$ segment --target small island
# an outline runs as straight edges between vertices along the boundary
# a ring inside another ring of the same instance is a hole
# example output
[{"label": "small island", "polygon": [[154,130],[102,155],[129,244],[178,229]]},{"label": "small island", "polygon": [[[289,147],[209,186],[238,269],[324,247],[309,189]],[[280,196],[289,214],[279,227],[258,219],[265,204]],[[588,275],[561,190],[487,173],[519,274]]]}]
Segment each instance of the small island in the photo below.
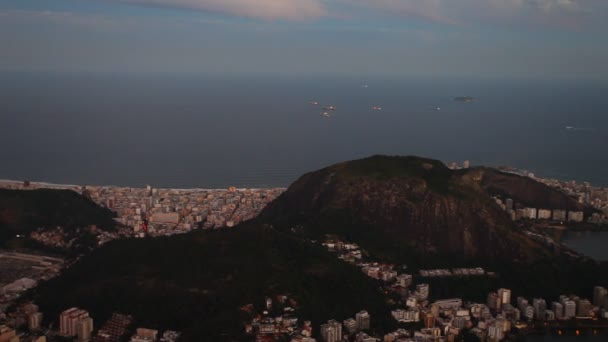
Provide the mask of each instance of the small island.
[{"label": "small island", "polygon": [[454,101],[461,102],[471,102],[475,101],[475,98],[468,96],[459,96],[454,98]]}]

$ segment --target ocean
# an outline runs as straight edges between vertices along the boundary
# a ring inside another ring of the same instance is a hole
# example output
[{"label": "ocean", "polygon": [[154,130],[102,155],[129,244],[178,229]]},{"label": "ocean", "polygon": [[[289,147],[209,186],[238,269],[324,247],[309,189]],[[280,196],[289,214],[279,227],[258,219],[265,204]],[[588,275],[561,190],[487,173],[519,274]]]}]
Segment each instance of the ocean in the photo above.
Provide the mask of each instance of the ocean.
[{"label": "ocean", "polygon": [[561,238],[561,242],[573,249],[595,260],[608,262],[608,249],[605,247],[608,246],[608,231],[568,231]]},{"label": "ocean", "polygon": [[[352,77],[216,77],[197,75],[86,74],[42,74],[0,73],[0,179],[43,181],[56,183],[137,186],[220,188],[229,186],[246,187],[287,186],[302,174],[337,162],[378,154],[427,156],[447,162],[470,160],[472,165],[509,166],[530,170],[540,176],[589,181],[596,185],[608,186],[608,157],[603,148],[608,145],[608,82],[483,80],[391,79]],[[330,118],[321,117],[320,106],[311,105],[309,100],[336,106]],[[456,96],[472,96],[477,100],[469,103],[453,101]],[[371,110],[371,106],[381,106],[382,110]]]}]

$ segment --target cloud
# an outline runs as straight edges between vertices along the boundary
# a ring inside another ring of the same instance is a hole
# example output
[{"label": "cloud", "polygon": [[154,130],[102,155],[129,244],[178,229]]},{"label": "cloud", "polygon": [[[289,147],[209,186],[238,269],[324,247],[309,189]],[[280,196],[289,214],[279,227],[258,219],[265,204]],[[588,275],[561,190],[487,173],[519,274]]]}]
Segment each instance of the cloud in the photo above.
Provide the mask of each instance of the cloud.
[{"label": "cloud", "polygon": [[321,0],[117,0],[124,2],[143,5],[172,7],[194,9],[211,12],[244,17],[258,18],[270,20],[278,19],[295,20],[299,20],[322,17],[326,15],[327,11]]},{"label": "cloud", "polygon": [[488,19],[501,18],[505,20],[517,20],[523,17],[530,16],[559,17],[559,16],[581,14],[586,8],[585,4],[590,6],[597,0],[336,0],[344,5],[393,17],[418,18],[431,21],[450,24],[475,21],[483,21]]}]

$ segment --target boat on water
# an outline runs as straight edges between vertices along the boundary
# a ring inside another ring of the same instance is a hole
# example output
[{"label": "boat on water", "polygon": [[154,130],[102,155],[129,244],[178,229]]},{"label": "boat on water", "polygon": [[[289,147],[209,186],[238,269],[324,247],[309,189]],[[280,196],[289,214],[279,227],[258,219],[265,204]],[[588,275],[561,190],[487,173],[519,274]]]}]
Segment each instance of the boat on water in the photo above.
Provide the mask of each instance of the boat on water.
[{"label": "boat on water", "polygon": [[323,110],[332,111],[336,109],[336,107],[332,105],[324,107],[323,106]]},{"label": "boat on water", "polygon": [[321,112],[321,116],[325,118],[329,118],[330,116],[329,112]]},{"label": "boat on water", "polygon": [[376,106],[372,106],[371,109],[375,111],[381,111],[382,109],[382,107]]},{"label": "boat on water", "polygon": [[307,103],[310,103],[308,104],[315,105],[319,105],[319,102],[317,101],[311,101]]}]

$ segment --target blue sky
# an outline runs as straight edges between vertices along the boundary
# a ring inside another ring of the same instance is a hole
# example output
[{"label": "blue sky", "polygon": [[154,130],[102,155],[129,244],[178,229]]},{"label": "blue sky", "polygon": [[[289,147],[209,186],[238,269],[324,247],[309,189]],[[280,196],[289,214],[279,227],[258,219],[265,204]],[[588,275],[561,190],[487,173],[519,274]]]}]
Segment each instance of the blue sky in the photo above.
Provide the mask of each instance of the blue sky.
[{"label": "blue sky", "polygon": [[0,0],[0,71],[137,72],[200,73],[226,75],[380,75],[426,77],[538,78],[608,79],[608,1],[604,0]]}]

